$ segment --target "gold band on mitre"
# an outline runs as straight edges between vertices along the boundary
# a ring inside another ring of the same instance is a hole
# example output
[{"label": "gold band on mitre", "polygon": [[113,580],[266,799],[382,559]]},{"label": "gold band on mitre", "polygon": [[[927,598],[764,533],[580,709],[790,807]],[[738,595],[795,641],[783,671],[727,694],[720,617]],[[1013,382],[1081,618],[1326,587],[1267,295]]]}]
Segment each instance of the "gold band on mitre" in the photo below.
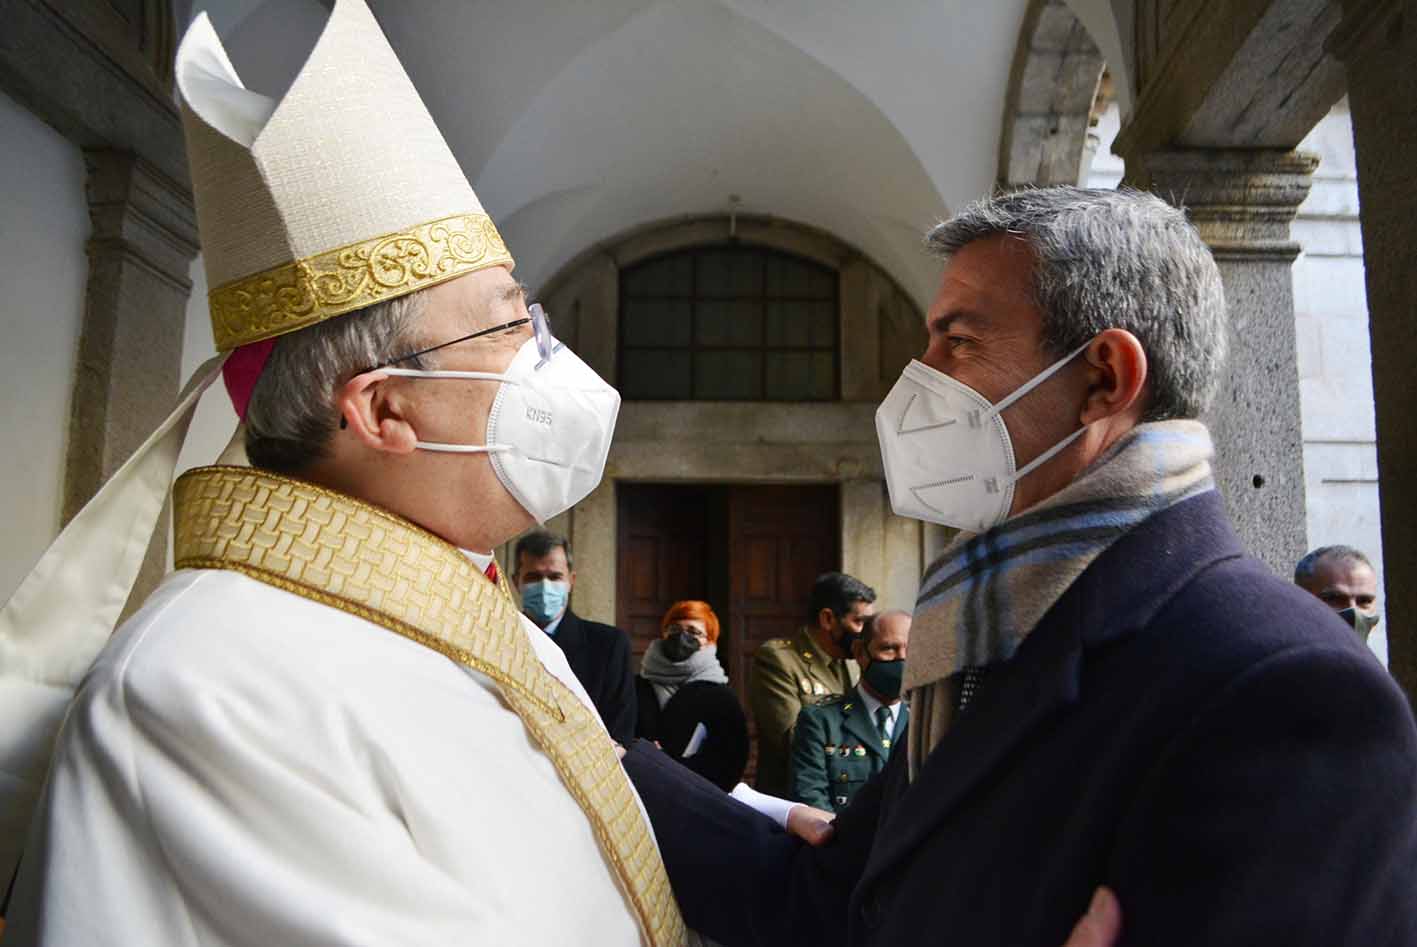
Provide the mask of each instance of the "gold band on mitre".
[{"label": "gold band on mitre", "polygon": [[208,296],[216,350],[223,351],[288,333],[367,306],[421,290],[471,272],[497,265],[515,265],[491,218],[483,213],[469,213],[439,219],[404,230],[351,244],[244,277],[211,290]]}]

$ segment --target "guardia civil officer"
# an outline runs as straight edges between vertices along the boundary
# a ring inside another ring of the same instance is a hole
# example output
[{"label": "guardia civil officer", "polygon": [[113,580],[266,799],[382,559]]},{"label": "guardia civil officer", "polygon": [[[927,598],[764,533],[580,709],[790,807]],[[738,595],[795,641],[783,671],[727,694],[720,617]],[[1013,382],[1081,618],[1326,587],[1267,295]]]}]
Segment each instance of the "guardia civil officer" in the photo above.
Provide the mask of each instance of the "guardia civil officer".
[{"label": "guardia civil officer", "polygon": [[866,782],[883,769],[894,747],[902,742],[909,717],[907,705],[900,699],[911,618],[904,610],[890,610],[868,617],[853,652],[862,672],[854,691],[803,707],[798,717],[793,737],[789,797],[827,811],[842,811]]}]

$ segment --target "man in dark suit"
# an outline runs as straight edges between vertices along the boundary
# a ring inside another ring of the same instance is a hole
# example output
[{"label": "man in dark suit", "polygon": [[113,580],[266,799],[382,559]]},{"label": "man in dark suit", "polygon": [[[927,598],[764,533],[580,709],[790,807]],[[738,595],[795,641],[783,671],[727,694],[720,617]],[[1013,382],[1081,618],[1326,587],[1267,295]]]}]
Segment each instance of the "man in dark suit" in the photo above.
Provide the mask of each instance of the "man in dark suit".
[{"label": "man in dark suit", "polygon": [[621,744],[633,739],[637,708],[628,634],[613,626],[581,619],[568,606],[575,579],[572,556],[567,539],[544,530],[536,530],[517,540],[513,581],[522,598],[522,612],[558,643],[575,674],[590,696],[612,738]]},{"label": "man in dark suit", "polygon": [[1006,194],[974,205],[930,235],[947,264],[929,316],[929,348],[882,404],[877,420],[893,507],[900,513],[967,528],[922,578],[905,677],[912,715],[906,745],[836,818],[832,840],[810,848],[768,818],[704,786],[643,743],[631,747],[624,762],[644,801],[687,923],[723,944],[903,945],[949,943],[1019,947],[1060,943],[1099,885],[1120,897],[1123,944],[1417,945],[1417,731],[1405,696],[1352,632],[1315,598],[1272,574],[1239,546],[1210,473],[1211,440],[1200,421],[1222,376],[1228,324],[1217,266],[1183,213],[1146,194],[1054,188]]}]

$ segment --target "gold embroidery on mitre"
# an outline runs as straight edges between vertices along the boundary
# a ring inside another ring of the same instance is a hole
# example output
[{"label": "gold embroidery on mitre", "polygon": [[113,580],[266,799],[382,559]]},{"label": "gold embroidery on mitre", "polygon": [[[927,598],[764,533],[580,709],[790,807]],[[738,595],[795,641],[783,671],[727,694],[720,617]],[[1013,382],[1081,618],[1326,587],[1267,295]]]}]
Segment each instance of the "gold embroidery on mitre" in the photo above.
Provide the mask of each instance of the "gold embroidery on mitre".
[{"label": "gold embroidery on mitre", "polygon": [[635,912],[647,945],[685,944],[687,934],[658,851],[608,734],[584,704],[543,666],[527,637],[506,583],[492,584],[457,548],[383,510],[314,485],[249,468],[205,467],[186,472],[174,485],[174,557],[177,568],[224,568],[363,618],[413,640],[489,677],[556,769],[564,785],[582,809]]},{"label": "gold embroidery on mitre", "polygon": [[489,216],[478,213],[451,216],[304,258],[227,283],[208,292],[214,339],[218,352],[280,335],[379,302],[424,289],[466,273],[496,265],[513,265],[512,258]]}]

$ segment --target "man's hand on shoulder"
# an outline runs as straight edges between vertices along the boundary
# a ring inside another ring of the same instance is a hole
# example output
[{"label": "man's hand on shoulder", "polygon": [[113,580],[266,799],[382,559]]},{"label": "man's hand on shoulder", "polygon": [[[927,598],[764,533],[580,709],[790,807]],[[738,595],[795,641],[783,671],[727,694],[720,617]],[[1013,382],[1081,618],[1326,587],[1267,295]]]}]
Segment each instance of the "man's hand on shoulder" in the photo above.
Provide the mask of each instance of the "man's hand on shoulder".
[{"label": "man's hand on shoulder", "polygon": [[786,830],[811,846],[820,846],[831,840],[834,830],[832,823],[835,818],[835,814],[804,804],[797,804],[788,811]]},{"label": "man's hand on shoulder", "polygon": [[1107,887],[1098,887],[1087,912],[1078,922],[1063,947],[1114,947],[1121,933],[1121,908],[1115,894]]}]

